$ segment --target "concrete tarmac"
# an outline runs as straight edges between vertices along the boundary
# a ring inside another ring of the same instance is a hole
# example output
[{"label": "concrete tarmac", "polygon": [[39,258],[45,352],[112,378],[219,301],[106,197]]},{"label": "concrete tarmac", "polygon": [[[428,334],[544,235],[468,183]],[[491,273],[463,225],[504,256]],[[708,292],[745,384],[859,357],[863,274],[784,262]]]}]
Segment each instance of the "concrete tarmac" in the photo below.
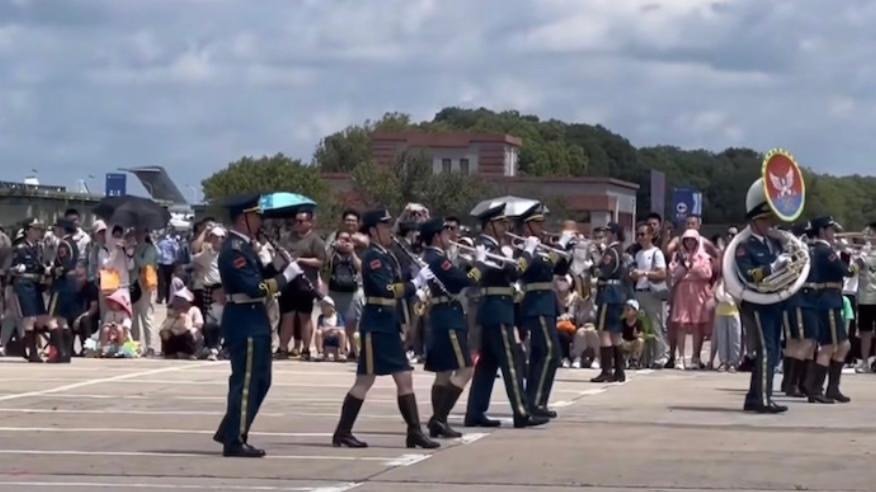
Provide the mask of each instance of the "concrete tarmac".
[{"label": "concrete tarmac", "polygon": [[[365,450],[331,448],[330,441],[342,399],[354,378],[354,364],[275,361],[274,384],[253,429],[249,440],[269,453],[265,460],[226,459],[210,437],[224,412],[228,362],[75,359],[72,365],[41,365],[0,358],[0,490],[148,491],[152,490],[233,491],[239,490],[340,492],[463,491],[509,492],[536,491],[786,491],[799,490],[876,491],[876,470],[870,468],[876,451],[876,425],[872,416],[876,406],[876,375],[845,375],[844,389],[854,400],[846,405],[816,405],[776,398],[792,407],[786,415],[772,416],[751,415],[740,412],[749,375],[667,370],[630,372],[628,383],[599,385],[587,382],[597,371],[560,369],[551,404],[561,416],[545,427],[517,430],[510,427],[510,409],[500,381],[495,386],[490,414],[505,420],[501,429],[467,429],[465,438],[445,442],[436,452],[404,448],[404,425],[397,409],[394,386],[390,378],[381,378],[367,398],[354,433],[371,445]],[[417,368],[415,380],[422,422],[430,417],[429,390],[433,376]],[[460,427],[466,399],[464,395],[451,417]]]}]

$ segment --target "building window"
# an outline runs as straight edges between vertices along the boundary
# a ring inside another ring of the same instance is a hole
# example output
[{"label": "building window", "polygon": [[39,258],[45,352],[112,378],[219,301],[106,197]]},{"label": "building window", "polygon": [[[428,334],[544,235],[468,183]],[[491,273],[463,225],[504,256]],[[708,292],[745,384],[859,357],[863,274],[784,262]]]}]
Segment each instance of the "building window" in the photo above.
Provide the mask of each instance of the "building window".
[{"label": "building window", "polygon": [[442,158],[442,172],[445,173],[450,173],[452,170],[452,160],[448,158],[444,158],[443,160]]},{"label": "building window", "polygon": [[470,173],[469,160],[468,158],[461,158],[459,162],[459,167],[460,173],[464,175],[469,175]]}]

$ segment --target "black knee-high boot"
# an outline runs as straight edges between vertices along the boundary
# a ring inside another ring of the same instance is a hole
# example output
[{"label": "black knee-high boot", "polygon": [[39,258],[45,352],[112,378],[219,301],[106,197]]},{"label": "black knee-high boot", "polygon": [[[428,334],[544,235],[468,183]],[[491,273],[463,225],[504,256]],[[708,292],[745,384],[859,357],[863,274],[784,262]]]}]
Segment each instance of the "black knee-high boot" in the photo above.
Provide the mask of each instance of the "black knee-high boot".
[{"label": "black knee-high boot", "polygon": [[798,375],[800,368],[799,360],[791,358],[790,357],[787,366],[787,372],[783,374],[782,389],[787,396],[797,398],[801,398],[805,396],[803,393],[799,392],[797,385]]},{"label": "black knee-high boot", "polygon": [[448,417],[463,391],[463,389],[451,384],[441,387],[439,403],[435,413],[428,423],[429,435],[433,438],[437,437],[454,438],[462,437],[462,433],[455,430],[448,424]]},{"label": "black knee-high boot", "polygon": [[798,367],[797,372],[797,380],[795,383],[798,393],[804,396],[808,396],[808,390],[806,384],[809,366],[808,360],[803,360],[797,360],[796,362]]},{"label": "black knee-high boot", "polygon": [[438,448],[440,444],[430,439],[423,433],[419,419],[419,417],[415,394],[409,394],[398,396],[398,407],[407,425],[406,447],[410,448],[421,447],[427,449]]},{"label": "black knee-high boot", "polygon": [[617,382],[625,382],[625,358],[621,346],[613,346],[614,358],[614,380]]},{"label": "black knee-high boot", "polygon": [[840,403],[847,403],[851,401],[851,399],[841,393],[839,388],[843,366],[843,362],[831,360],[829,367],[829,372],[827,389],[825,395],[826,397],[834,400]]},{"label": "black knee-high boot", "polygon": [[332,443],[334,447],[339,447],[344,446],[352,448],[363,448],[367,447],[367,443],[358,440],[352,433],[352,429],[364,401],[355,397],[350,394],[347,394],[342,406],[341,415],[332,439]]},{"label": "black knee-high boot", "polygon": [[828,368],[818,364],[814,361],[809,361],[807,380],[807,387],[808,401],[811,403],[817,403],[830,404],[835,403],[833,399],[825,397],[823,393],[823,387]]},{"label": "black knee-high boot", "polygon": [[613,347],[600,347],[600,361],[601,371],[600,375],[592,379],[590,381],[596,383],[611,382],[615,381],[612,372],[613,359],[614,351]]}]

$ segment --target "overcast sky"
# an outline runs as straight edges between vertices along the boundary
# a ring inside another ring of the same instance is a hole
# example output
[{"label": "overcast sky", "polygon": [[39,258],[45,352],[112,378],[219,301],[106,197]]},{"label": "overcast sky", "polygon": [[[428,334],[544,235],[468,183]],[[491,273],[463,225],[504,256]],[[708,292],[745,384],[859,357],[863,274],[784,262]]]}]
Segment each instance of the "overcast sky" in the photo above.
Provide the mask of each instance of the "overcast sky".
[{"label": "overcast sky", "polygon": [[599,123],[629,138],[636,146],[664,144],[720,150],[729,146],[750,146],[762,151],[778,145],[790,149],[805,166],[834,173],[875,173],[873,132],[876,125],[876,2],[861,0],[737,0],[715,1],[687,0],[455,0],[245,1],[119,0],[65,1],[0,0],[0,179],[21,180],[35,168],[42,182],[73,186],[80,177],[98,176],[121,166],[165,165],[182,190],[243,155],[283,152],[309,161],[321,136],[392,110],[410,113],[416,119],[430,119],[440,108],[452,105],[519,110],[568,121]]}]

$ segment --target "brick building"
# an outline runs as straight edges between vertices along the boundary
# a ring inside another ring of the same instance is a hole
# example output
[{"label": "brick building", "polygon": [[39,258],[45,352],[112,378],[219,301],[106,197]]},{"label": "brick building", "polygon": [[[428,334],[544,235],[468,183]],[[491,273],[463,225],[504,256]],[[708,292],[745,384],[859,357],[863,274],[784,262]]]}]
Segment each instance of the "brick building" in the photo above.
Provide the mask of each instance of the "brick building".
[{"label": "brick building", "polygon": [[[376,132],[372,134],[372,157],[377,165],[390,166],[405,152],[414,151],[424,153],[431,162],[433,174],[456,172],[485,178],[499,195],[510,194],[527,197],[537,197],[562,203],[570,217],[580,222],[585,230],[614,221],[624,225],[631,239],[636,213],[636,193],[638,185],[613,178],[595,177],[544,177],[522,176],[518,174],[518,154],[524,142],[519,138],[503,134],[484,134],[463,132],[433,133],[418,131]],[[349,175],[338,173],[324,173],[323,177],[337,193],[342,202],[351,206],[362,205],[353,189]]]}]

